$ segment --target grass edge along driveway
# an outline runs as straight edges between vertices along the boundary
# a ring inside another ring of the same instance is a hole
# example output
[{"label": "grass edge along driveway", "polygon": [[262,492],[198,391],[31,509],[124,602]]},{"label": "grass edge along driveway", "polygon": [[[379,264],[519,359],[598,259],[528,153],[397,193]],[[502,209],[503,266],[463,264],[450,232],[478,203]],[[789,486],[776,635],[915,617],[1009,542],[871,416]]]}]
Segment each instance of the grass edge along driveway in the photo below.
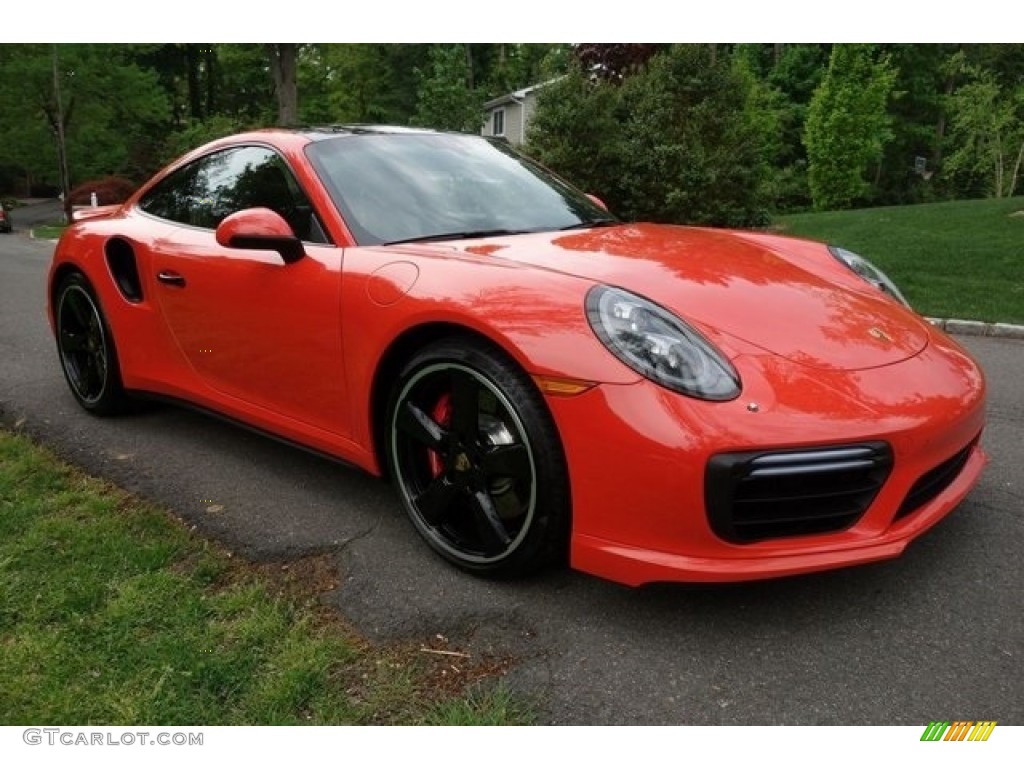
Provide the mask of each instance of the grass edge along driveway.
[{"label": "grass edge along driveway", "polygon": [[446,641],[441,637],[400,647],[376,648],[363,641],[317,598],[337,575],[326,556],[290,563],[252,564],[197,536],[170,513],[68,466],[23,436],[0,430],[0,655],[0,724],[187,725],[375,724],[523,724],[531,718],[497,680],[504,662],[428,648]]}]

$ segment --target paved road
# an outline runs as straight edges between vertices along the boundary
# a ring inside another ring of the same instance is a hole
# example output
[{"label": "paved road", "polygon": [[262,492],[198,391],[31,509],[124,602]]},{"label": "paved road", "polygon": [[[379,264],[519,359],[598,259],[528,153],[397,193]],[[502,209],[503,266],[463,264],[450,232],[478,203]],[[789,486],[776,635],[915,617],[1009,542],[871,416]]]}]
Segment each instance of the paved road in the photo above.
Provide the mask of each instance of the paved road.
[{"label": "paved road", "polygon": [[[822,575],[752,585],[709,588],[670,586],[631,590],[571,572],[555,573],[525,583],[493,584],[459,574],[428,553],[406,523],[389,488],[361,474],[206,417],[169,407],[126,418],[101,420],[82,414],[66,391],[41,309],[48,245],[0,235],[0,417],[14,421],[76,463],[160,502],[249,557],[271,560],[318,552],[336,557],[341,587],[329,597],[367,636],[384,641],[445,635],[475,655],[491,652],[510,654],[518,660],[507,680],[536,703],[543,719],[550,723],[823,724],[922,724],[935,719],[992,719],[1004,724],[1024,724],[1024,620],[1021,567],[1024,544],[1024,398],[1024,343],[971,337],[964,342],[983,362],[992,383],[990,422],[985,441],[994,458],[982,484],[959,511],[919,542],[899,561]],[[223,509],[211,514],[208,499]]]},{"label": "paved road", "polygon": [[23,207],[14,209],[11,214],[13,224],[16,230],[26,232],[32,228],[40,225],[53,223],[61,220],[63,214],[60,200],[53,199],[39,202]]}]

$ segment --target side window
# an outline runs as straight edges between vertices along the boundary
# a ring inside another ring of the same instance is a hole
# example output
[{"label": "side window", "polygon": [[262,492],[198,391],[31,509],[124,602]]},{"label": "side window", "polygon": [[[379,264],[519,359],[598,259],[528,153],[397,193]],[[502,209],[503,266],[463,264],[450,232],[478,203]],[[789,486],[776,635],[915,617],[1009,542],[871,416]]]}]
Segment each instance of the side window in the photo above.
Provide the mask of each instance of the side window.
[{"label": "side window", "polygon": [[[299,238],[307,242],[324,243],[328,241],[311,205],[285,162],[271,149],[253,146],[229,149],[201,158],[162,182],[139,204],[146,212],[181,223],[213,230],[229,214],[248,208],[267,206],[285,219]],[[179,176],[181,183],[169,185],[168,191],[161,188]]]},{"label": "side window", "polygon": [[191,224],[193,191],[197,165],[193,163],[175,172],[161,181],[143,197],[138,205],[142,210],[154,216],[183,224]]},{"label": "side window", "polygon": [[267,207],[281,215],[289,224],[300,239],[310,242],[328,242],[322,228],[316,218],[311,205],[287,166],[277,153],[265,147],[243,147],[217,153],[200,160],[194,190],[194,202],[193,225],[213,229],[227,216],[237,211],[254,207]]}]

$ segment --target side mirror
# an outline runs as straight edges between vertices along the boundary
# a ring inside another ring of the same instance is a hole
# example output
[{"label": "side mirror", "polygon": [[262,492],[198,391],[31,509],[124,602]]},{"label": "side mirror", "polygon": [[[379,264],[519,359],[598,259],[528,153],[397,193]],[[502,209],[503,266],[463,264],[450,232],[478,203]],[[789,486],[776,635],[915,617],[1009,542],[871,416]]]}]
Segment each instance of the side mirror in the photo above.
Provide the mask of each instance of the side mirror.
[{"label": "side mirror", "polygon": [[268,208],[259,207],[239,211],[226,217],[217,227],[215,233],[217,244],[229,248],[277,251],[286,264],[294,263],[305,255],[301,240],[296,236],[287,222],[276,212]]},{"label": "side mirror", "polygon": [[589,200],[606,212],[609,210],[607,206],[604,201],[600,198],[593,194],[587,193],[586,196]]}]

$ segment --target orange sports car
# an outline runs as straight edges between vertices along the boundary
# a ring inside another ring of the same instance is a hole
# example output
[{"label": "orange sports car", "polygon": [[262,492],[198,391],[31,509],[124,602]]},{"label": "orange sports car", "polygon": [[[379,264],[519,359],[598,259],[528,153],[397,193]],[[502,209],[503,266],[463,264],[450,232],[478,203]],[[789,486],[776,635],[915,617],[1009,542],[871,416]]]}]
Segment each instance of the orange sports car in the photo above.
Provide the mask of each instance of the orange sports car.
[{"label": "orange sports car", "polygon": [[632,585],[655,581],[729,581],[782,576],[892,558],[963,500],[982,474],[985,382],[977,364],[953,341],[911,310],[891,281],[867,260],[840,248],[768,234],[620,222],[596,198],[583,194],[503,144],[476,136],[373,126],[340,126],[322,129],[258,131],[223,139],[193,151],[154,177],[123,205],[84,209],[59,241],[49,275],[48,310],[64,375],[76,400],[92,414],[113,414],[133,395],[158,396],[205,409],[390,478],[415,529],[437,553],[474,574],[516,575],[565,558],[577,569]]}]

